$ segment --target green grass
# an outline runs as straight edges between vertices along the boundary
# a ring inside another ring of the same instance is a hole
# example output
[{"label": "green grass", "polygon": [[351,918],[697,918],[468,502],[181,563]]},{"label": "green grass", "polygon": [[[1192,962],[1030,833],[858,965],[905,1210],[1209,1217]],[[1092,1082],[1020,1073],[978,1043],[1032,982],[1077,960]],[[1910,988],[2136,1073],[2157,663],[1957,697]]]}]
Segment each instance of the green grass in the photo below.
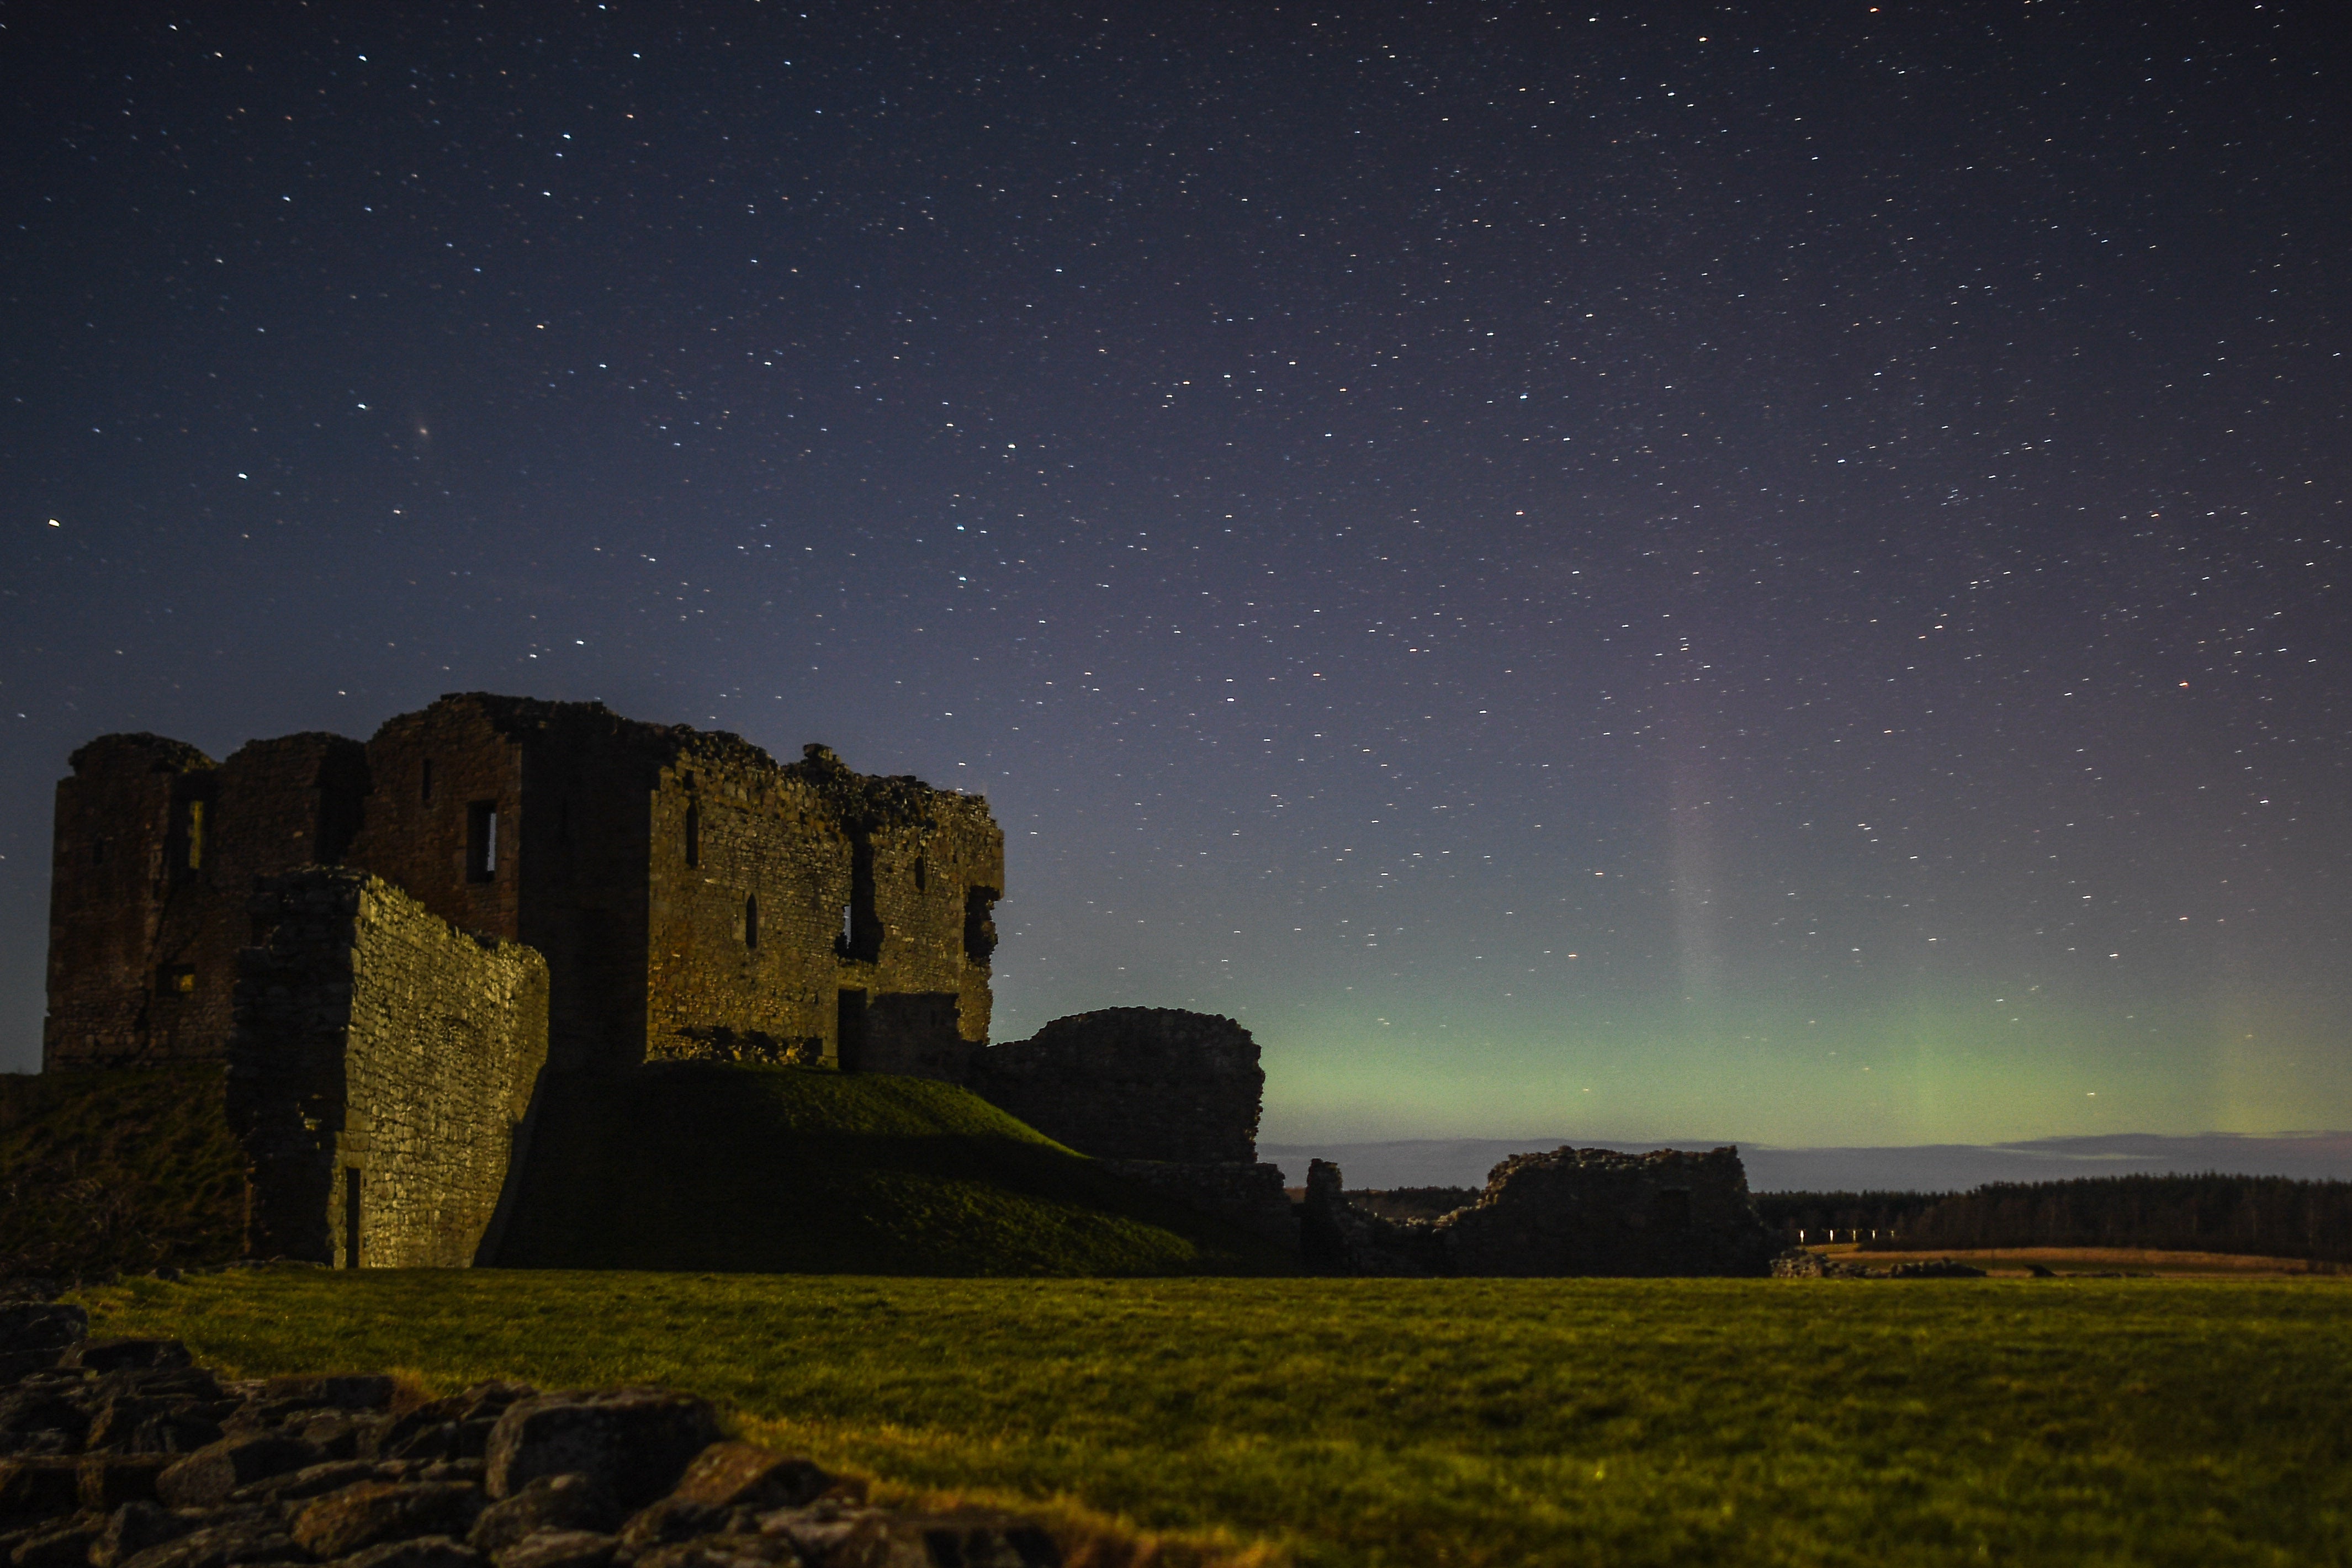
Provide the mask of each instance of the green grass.
[{"label": "green grass", "polygon": [[528,1163],[528,1178],[499,1260],[506,1266],[935,1275],[1112,1275],[1282,1271],[1295,1263],[1236,1230],[1139,1190],[958,1087],[922,1079],[810,1069],[694,1063],[654,1067],[614,1079],[549,1082]]},{"label": "green grass", "polygon": [[226,1122],[222,1069],[216,1065],[134,1071],[46,1075],[0,1075],[0,1275],[94,1276],[120,1269],[202,1266],[235,1257],[241,1246],[243,1216],[242,1154]]},{"label": "green grass", "polygon": [[732,1405],[753,1434],[919,1487],[1076,1502],[1144,1528],[1269,1540],[1307,1564],[2084,1563],[2278,1564],[2352,1562],[2352,1294],[2335,1281],[1897,1282],[1682,1281],[1021,1280],[469,1272],[353,1274],[289,1269],[123,1283],[88,1294],[101,1331],[172,1332],[238,1372],[400,1366],[441,1387],[500,1373],[551,1386],[643,1379],[698,1390]]}]

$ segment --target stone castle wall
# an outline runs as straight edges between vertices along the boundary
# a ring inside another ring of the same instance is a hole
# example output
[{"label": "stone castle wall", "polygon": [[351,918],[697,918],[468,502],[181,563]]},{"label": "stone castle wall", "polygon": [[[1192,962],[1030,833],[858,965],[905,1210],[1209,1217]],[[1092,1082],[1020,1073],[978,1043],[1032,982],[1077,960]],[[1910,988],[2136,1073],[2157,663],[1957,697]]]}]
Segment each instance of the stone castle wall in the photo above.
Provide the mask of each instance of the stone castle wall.
[{"label": "stone castle wall", "polygon": [[1302,1255],[1309,1266],[1331,1272],[1368,1275],[1527,1277],[1597,1276],[1761,1276],[1781,1246],[1756,1215],[1736,1147],[1703,1152],[1659,1151],[1640,1154],[1573,1147],[1514,1156],[1496,1165],[1476,1202],[1433,1221],[1392,1219],[1347,1199],[1338,1166],[1312,1161],[1300,1220]]},{"label": "stone castle wall", "polygon": [[1171,1009],[1130,1007],[1106,1009],[1054,1020],[1030,1039],[973,1051],[967,1083],[976,1093],[1044,1133],[1083,1153],[1122,1159],[1200,1163],[1253,1163],[1264,1082],[1257,1045],[1247,1030],[1227,1017]]},{"label": "stone castle wall", "polygon": [[229,1116],[249,1156],[248,1252],[352,1267],[461,1267],[475,1262],[488,1242],[547,1051],[548,981],[545,962],[531,949],[463,933],[384,879],[354,870],[314,868],[268,880],[252,900],[252,919],[269,929],[266,942],[242,953],[228,1083]]},{"label": "stone castle wall", "polygon": [[368,778],[360,745],[332,735],[301,734],[248,743],[218,765],[192,747],[151,735],[107,736],[74,752],[71,775],[58,786],[53,853],[48,1018],[44,1032],[44,1068],[64,1068],[221,1058],[230,1032],[237,952],[251,939],[245,906],[254,878],[341,856],[356,828]]},{"label": "stone castle wall", "polygon": [[193,747],[153,736],[108,736],[79,750],[58,795],[46,1065],[55,1068],[224,1057],[228,1049],[237,953],[253,937],[246,904],[256,878],[335,862],[383,876],[453,927],[537,948],[549,963],[551,1059],[559,1069],[618,1070],[664,1057],[808,1060],[960,1079],[969,1046],[986,1040],[991,1015],[992,909],[1003,886],[1003,839],[982,799],[851,771],[821,746],[788,767],[733,735],[631,721],[597,705],[463,693],[388,721],[366,744],[320,734],[251,742],[217,766]]}]

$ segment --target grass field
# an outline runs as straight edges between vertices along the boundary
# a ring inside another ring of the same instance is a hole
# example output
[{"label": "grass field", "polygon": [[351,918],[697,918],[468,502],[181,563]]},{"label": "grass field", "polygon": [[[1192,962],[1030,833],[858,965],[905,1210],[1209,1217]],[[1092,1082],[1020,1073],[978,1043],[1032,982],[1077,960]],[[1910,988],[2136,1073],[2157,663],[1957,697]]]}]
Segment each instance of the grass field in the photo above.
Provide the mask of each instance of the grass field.
[{"label": "grass field", "polygon": [[2352,1286],[2332,1281],[1481,1281],[936,1279],[527,1272],[346,1273],[283,1268],[117,1285],[88,1294],[102,1331],[177,1333],[210,1360],[245,1372],[393,1366],[442,1387],[501,1373],[551,1386],[644,1379],[698,1390],[728,1404],[753,1435],[919,1488],[1067,1501],[1151,1529],[1264,1542],[1304,1563],[2317,1563],[2352,1561]]}]

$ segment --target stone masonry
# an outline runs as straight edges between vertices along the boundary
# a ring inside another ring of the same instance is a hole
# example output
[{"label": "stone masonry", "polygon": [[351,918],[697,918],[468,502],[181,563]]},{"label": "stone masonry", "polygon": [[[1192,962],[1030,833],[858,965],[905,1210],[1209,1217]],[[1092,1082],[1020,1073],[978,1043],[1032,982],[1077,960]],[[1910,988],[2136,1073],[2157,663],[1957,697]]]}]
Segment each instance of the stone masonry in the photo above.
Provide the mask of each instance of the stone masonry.
[{"label": "stone masonry", "polygon": [[994,1104],[1072,1149],[1097,1156],[1184,1163],[1255,1162],[1255,1142],[1264,1082],[1257,1045],[1246,1028],[1225,1017],[1172,1009],[1121,1006],[1053,1020],[1029,1040],[1001,1044],[972,1053],[969,1087]]},{"label": "stone masonry", "polygon": [[1000,1108],[1072,1149],[1101,1159],[1131,1181],[1289,1248],[1297,1244],[1297,1221],[1276,1165],[1257,1163],[1255,1141],[1265,1084],[1258,1046],[1247,1029],[1228,1017],[1173,1009],[1122,1006],[1055,1019],[1029,1039],[971,1050],[967,1086]]},{"label": "stone masonry", "polygon": [[315,868],[266,880],[250,901],[270,939],[242,954],[228,1075],[228,1112],[249,1161],[247,1252],[346,1266],[465,1267],[493,1252],[501,1199],[519,1166],[520,1144],[547,1050],[547,964],[530,947],[461,933],[382,879],[351,869]]},{"label": "stone masonry", "polygon": [[1338,1166],[1313,1161],[1300,1217],[1302,1254],[1309,1266],[1336,1273],[1418,1276],[1762,1276],[1781,1247],[1755,1213],[1736,1147],[1703,1152],[1659,1151],[1643,1154],[1571,1148],[1514,1156],[1496,1165],[1475,1203],[1433,1221],[1391,1219],[1346,1200]]},{"label": "stone masonry", "polygon": [[1003,838],[982,798],[854,773],[821,746],[787,767],[734,735],[632,721],[597,705],[467,693],[388,721],[367,743],[316,734],[249,743],[219,765],[189,745],[151,735],[106,736],[77,751],[57,802],[45,1069],[226,1057],[238,951],[257,938],[247,903],[255,879],[324,863],[373,871],[451,925],[538,949],[549,968],[551,1064],[559,1069],[617,1070],[661,1058],[827,1061],[856,1068],[961,1078],[967,1047],[988,1038],[993,906],[1003,889]]}]

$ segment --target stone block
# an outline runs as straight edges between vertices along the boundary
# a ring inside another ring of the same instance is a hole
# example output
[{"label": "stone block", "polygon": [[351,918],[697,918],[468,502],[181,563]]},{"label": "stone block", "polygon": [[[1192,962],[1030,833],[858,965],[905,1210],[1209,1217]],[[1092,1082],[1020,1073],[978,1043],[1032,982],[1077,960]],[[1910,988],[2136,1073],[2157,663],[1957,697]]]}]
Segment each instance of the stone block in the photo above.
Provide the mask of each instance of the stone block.
[{"label": "stone block", "polygon": [[471,1530],[486,1501],[473,1487],[446,1484],[404,1484],[365,1480],[311,1500],[294,1519],[290,1533],[298,1545],[320,1559],[343,1557],[382,1542],[425,1537],[463,1537]]},{"label": "stone block", "polygon": [[835,1485],[835,1478],[805,1458],[782,1455],[746,1443],[729,1441],[711,1444],[693,1459],[670,1494],[680,1500],[722,1509],[742,1507],[767,1510],[802,1506],[814,1500]]},{"label": "stone block", "polygon": [[541,1476],[576,1473],[608,1490],[619,1507],[633,1510],[670,1491],[693,1458],[719,1437],[715,1415],[708,1401],[656,1388],[622,1389],[545,1394],[518,1402],[499,1419],[488,1443],[487,1485],[492,1498],[508,1498]]}]

